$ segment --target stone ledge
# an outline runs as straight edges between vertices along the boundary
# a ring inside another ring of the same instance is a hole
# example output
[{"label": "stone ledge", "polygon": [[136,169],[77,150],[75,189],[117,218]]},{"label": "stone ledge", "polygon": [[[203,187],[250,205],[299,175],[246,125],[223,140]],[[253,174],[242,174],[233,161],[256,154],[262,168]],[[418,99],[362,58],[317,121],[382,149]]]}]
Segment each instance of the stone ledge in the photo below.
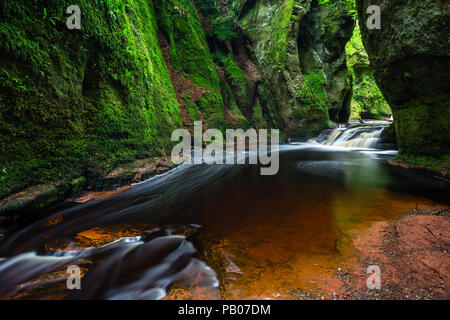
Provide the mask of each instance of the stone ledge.
[{"label": "stone ledge", "polygon": [[19,192],[10,195],[0,201],[0,227],[6,228],[38,219],[41,211],[53,206],[61,203],[68,199],[75,199],[81,194],[83,190],[98,191],[107,191],[117,189],[121,187],[146,180],[156,175],[166,172],[175,167],[169,157],[156,157],[147,159],[137,160],[131,163],[115,169],[105,176],[92,178],[89,180],[83,177],[70,181],[61,181],[33,186]]},{"label": "stone ledge", "polygon": [[444,179],[450,181],[450,172],[448,168],[450,167],[450,163],[446,162],[431,162],[423,164],[417,164],[411,163],[399,158],[389,161],[389,164],[400,167],[410,170],[418,170]]}]

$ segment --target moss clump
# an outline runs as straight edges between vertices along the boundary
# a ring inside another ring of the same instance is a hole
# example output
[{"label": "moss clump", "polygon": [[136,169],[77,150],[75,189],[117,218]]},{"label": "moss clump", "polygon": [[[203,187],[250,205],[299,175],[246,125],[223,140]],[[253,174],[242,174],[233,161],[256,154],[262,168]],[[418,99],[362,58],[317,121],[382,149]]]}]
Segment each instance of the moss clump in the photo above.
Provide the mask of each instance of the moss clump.
[{"label": "moss clump", "polygon": [[318,0],[319,5],[322,6],[331,7],[329,8],[343,7],[347,12],[350,16],[351,15],[355,20],[357,16],[356,5],[355,0]]},{"label": "moss clump", "polygon": [[325,82],[322,75],[319,70],[317,70],[304,75],[304,81],[302,89],[299,93],[299,95],[306,103],[315,105],[319,107],[325,107],[326,103],[326,93],[324,87]]},{"label": "moss clump", "polygon": [[218,17],[212,22],[211,26],[212,30],[212,34],[220,41],[230,41],[235,39],[239,36],[238,35],[235,30],[235,24],[232,18],[230,17]]},{"label": "moss clump", "polygon": [[304,135],[309,136],[313,135],[318,131],[333,126],[329,118],[328,111],[326,104],[326,92],[324,88],[324,84],[325,82],[320,70],[314,70],[304,76],[304,81],[301,86],[301,90],[298,91],[297,96],[303,103],[302,109],[297,110],[296,118],[307,119],[306,125],[310,131],[306,131]]},{"label": "moss clump", "polygon": [[223,68],[227,82],[230,87],[231,92],[239,109],[242,114],[250,115],[251,108],[253,107],[251,99],[249,95],[250,85],[251,85],[247,80],[245,75],[241,68],[238,65],[232,53],[230,53],[226,55],[219,54],[219,61]]}]

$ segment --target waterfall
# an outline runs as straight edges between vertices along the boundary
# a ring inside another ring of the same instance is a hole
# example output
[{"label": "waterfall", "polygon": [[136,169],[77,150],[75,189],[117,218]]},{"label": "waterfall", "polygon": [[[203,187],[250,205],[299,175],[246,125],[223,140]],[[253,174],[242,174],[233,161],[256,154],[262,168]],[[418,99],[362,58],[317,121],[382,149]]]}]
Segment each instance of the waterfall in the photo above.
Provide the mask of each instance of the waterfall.
[{"label": "waterfall", "polygon": [[376,148],[381,139],[381,135],[383,131],[386,127],[378,125],[363,125],[359,126],[341,127],[335,129],[330,132],[323,134],[314,140],[317,143],[333,146],[337,146],[349,148]]}]

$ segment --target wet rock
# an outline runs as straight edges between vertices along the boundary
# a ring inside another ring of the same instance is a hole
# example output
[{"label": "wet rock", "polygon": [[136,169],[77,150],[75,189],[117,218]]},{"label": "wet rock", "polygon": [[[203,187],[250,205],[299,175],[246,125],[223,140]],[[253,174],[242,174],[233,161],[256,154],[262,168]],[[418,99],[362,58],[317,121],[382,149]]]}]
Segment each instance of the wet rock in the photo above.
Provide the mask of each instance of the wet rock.
[{"label": "wet rock", "polygon": [[0,201],[0,221],[1,225],[6,227],[16,222],[21,223],[35,219],[38,217],[38,211],[54,204],[60,201],[64,200],[70,190],[70,186],[62,182],[51,184],[34,186],[9,196]]},{"label": "wet rock", "polygon": [[380,138],[383,145],[384,149],[394,149],[398,148],[396,138],[395,128],[394,124],[392,124],[382,132]]},{"label": "wet rock", "polygon": [[108,190],[112,190],[127,185],[140,182],[148,179],[156,175],[161,174],[175,167],[175,164],[170,159],[170,157],[157,157],[153,158],[139,160],[115,169],[103,177],[97,177],[91,178],[88,182],[88,189],[97,191]]},{"label": "wet rock", "polygon": [[310,10],[303,19],[300,25],[298,42],[300,66],[305,79],[313,90],[317,79],[322,79],[325,96],[325,101],[331,121],[338,122],[347,122],[349,118],[350,114],[352,91],[352,87],[346,61],[345,46],[352,36],[355,23],[351,16],[347,12],[346,6],[335,6],[331,4],[316,5],[318,4],[312,0]]},{"label": "wet rock", "polygon": [[398,158],[396,159],[388,161],[391,165],[404,168],[405,169],[419,171],[439,177],[448,181],[450,181],[450,162],[446,161],[440,161],[436,159],[432,158],[419,159],[420,161],[410,157],[407,159]]},{"label": "wet rock", "polygon": [[53,183],[34,186],[28,188],[24,190],[10,195],[0,201],[0,226],[8,227],[14,224],[25,224],[31,222],[40,217],[40,216],[44,210],[50,207],[61,203],[66,199],[70,197],[77,197],[83,189],[86,181],[84,177],[80,177],[71,181],[60,181]]}]

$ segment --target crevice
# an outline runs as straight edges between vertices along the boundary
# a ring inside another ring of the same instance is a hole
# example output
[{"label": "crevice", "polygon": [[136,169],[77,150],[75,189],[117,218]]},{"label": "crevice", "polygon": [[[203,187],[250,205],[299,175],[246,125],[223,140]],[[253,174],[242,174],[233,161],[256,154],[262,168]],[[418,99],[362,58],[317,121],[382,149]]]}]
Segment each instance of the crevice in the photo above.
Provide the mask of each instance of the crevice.
[{"label": "crevice", "polygon": [[241,11],[238,19],[240,20],[241,19],[246,16],[249,12],[256,4],[256,0],[250,0],[246,1]]}]

